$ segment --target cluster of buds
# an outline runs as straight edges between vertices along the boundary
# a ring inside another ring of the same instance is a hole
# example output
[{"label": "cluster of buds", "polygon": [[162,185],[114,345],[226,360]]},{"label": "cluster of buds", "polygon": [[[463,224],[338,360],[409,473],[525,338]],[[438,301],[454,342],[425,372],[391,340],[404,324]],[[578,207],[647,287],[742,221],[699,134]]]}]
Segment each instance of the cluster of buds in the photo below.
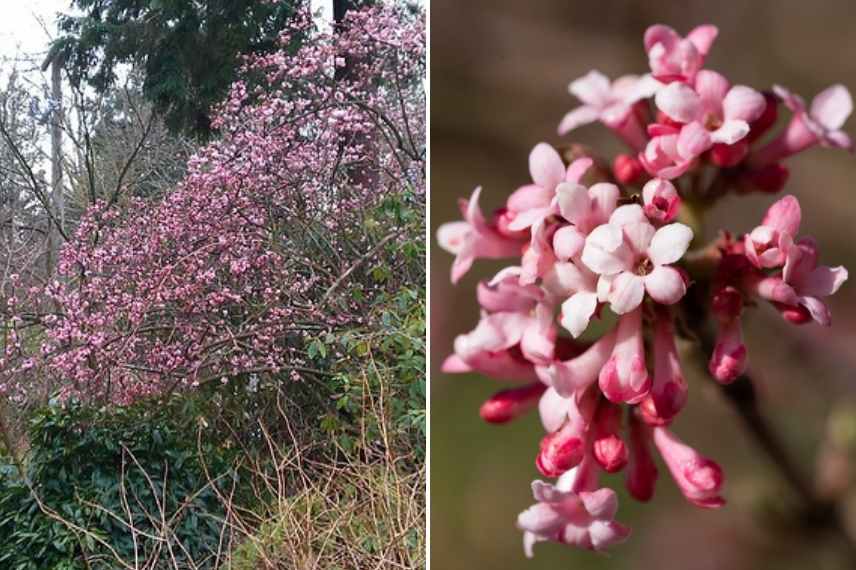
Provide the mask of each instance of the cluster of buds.
[{"label": "cluster of buds", "polygon": [[[719,328],[708,365],[711,376],[723,385],[737,380],[747,369],[747,351],[740,332],[743,309],[768,300],[789,322],[831,324],[824,297],[833,294],[847,278],[847,270],[818,265],[817,244],[810,238],[799,238],[800,208],[796,197],[786,196],[772,205],[760,225],[739,239],[725,232],[710,246],[694,242],[693,222],[703,210],[727,193],[779,192],[789,178],[783,159],[815,145],[851,148],[851,140],[840,129],[853,107],[848,89],[838,85],[821,92],[807,108],[802,99],[779,86],[766,93],[731,83],[719,73],[702,68],[718,32],[714,26],[700,26],[683,38],[668,26],[649,27],[643,38],[652,73],[611,81],[595,70],[570,84],[570,92],[584,103],[561,119],[559,134],[599,120],[631,149],[607,166],[579,148],[563,154],[544,142],[535,146],[528,159],[532,183],[517,189],[490,218],[479,207],[480,188],[460,204],[464,220],[442,225],[437,234],[439,245],[456,256],[450,277],[456,283],[478,258],[514,258],[520,261],[477,286],[481,318],[475,329],[454,339],[454,353],[442,364],[445,373],[476,373],[522,383],[491,396],[480,409],[487,422],[504,423],[537,408],[545,431],[534,463],[543,476],[557,481],[532,483],[535,502],[517,518],[528,556],[537,541],[553,541],[599,551],[628,537],[629,529],[614,520],[617,508],[616,492],[599,486],[599,474],[623,471],[629,495],[645,502],[653,496],[658,472],[652,449],[656,449],[681,492],[691,503],[708,509],[722,506],[723,469],[682,441],[668,427],[686,404],[688,390],[675,338],[690,306]],[[782,104],[793,113],[781,132],[773,132]],[[618,317],[610,329],[606,310]]]}]

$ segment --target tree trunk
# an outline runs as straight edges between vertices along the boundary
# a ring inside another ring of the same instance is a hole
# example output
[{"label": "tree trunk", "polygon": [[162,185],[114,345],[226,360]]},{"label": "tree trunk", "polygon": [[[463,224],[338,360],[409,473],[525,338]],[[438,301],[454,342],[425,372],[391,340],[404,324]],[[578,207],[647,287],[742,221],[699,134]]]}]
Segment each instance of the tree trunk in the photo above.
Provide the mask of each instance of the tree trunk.
[{"label": "tree trunk", "polygon": [[60,230],[65,230],[65,213],[64,194],[62,184],[62,138],[63,108],[61,78],[62,65],[59,58],[55,58],[51,65],[51,81],[52,89],[51,112],[51,186],[50,207],[55,219],[54,223],[49,222],[47,257],[47,274],[51,275],[58,256],[61,240]]},{"label": "tree trunk", "polygon": [[[342,133],[343,139],[342,147],[362,146],[365,150],[361,153],[364,158],[363,162],[346,165],[347,180],[349,187],[359,186],[365,188],[372,188],[378,184],[379,176],[376,160],[377,153],[376,142],[372,136],[359,132],[350,132],[346,131]],[[373,3],[373,0],[333,0],[334,34],[341,28],[342,24],[348,12]],[[335,68],[335,80],[346,82],[355,77],[359,61],[346,56],[344,66]]]}]

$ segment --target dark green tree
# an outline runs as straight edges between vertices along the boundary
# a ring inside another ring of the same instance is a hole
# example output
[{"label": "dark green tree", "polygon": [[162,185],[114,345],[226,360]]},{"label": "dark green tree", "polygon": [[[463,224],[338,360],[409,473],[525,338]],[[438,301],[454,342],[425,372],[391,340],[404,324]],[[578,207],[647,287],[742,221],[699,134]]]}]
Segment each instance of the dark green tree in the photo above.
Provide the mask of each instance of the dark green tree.
[{"label": "dark green tree", "polygon": [[244,54],[272,51],[277,46],[277,36],[301,0],[282,0],[278,2],[267,0],[70,0],[80,15],[61,14],[58,18],[59,35],[52,45],[48,61],[59,57],[74,84],[86,83],[103,93],[116,81],[118,67],[124,64],[137,68],[143,75],[143,94],[164,117],[171,130],[206,138],[212,133],[208,109],[224,97]]}]

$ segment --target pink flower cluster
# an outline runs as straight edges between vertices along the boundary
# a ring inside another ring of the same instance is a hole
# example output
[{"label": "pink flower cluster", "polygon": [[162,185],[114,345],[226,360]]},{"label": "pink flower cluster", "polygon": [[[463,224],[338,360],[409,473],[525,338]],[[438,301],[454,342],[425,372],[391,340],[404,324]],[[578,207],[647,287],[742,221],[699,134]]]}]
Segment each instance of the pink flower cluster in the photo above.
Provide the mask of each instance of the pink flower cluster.
[{"label": "pink flower cluster", "polygon": [[[592,121],[602,122],[630,148],[606,169],[594,158],[573,150],[563,154],[542,142],[528,156],[532,183],[515,190],[496,213],[487,217],[480,208],[481,188],[460,203],[464,220],[443,225],[436,236],[441,247],[455,255],[451,277],[456,283],[478,258],[518,260],[476,289],[482,317],[475,329],[454,339],[454,353],[442,364],[445,373],[478,373],[497,379],[524,382],[487,399],[480,414],[488,422],[503,423],[537,407],[545,431],[534,462],[544,477],[559,479],[555,484],[533,482],[534,505],[518,516],[528,556],[537,541],[553,541],[598,551],[627,537],[630,530],[616,521],[617,500],[614,490],[600,487],[597,474],[624,471],[627,492],[641,502],[652,498],[658,472],[651,448],[656,449],[678,488],[691,503],[708,509],[722,506],[723,469],[682,441],[668,427],[686,404],[688,393],[676,340],[677,322],[689,311],[690,299],[700,292],[706,318],[717,326],[715,348],[709,356],[709,372],[720,384],[736,381],[747,369],[747,350],[741,335],[743,308],[766,299],[790,322],[831,324],[824,298],[834,293],[847,278],[847,270],[819,265],[817,246],[812,238],[799,238],[800,208],[796,197],[786,196],[771,206],[761,225],[738,240],[726,234],[706,248],[687,223],[727,192],[778,192],[788,180],[783,159],[815,145],[851,148],[850,138],[839,129],[851,111],[851,97],[843,86],[833,86],[816,97],[810,107],[779,86],[766,93],[732,83],[718,72],[704,69],[704,61],[718,33],[714,26],[700,26],[684,37],[664,25],[650,27],[643,38],[652,73],[610,81],[596,70],[571,83],[569,91],[584,103],[561,120],[560,135]],[[783,131],[770,134],[782,103],[794,113]]]},{"label": "pink flower cluster", "polygon": [[[380,6],[350,12],[334,33],[319,33],[306,7],[281,34],[281,51],[247,59],[241,76],[217,110],[212,124],[221,136],[191,157],[185,180],[158,202],[140,200],[109,207],[98,203],[89,210],[63,250],[55,279],[33,295],[49,298],[52,311],[38,316],[44,342],[34,356],[8,350],[0,361],[0,373],[8,386],[38,358],[44,376],[56,378],[63,394],[126,403],[145,396],[249,374],[275,374],[305,365],[302,339],[306,331],[328,330],[365,314],[348,292],[331,312],[326,294],[359,255],[374,246],[362,228],[367,210],[390,194],[419,196],[424,193],[424,106],[425,36],[422,16],[397,7]],[[335,70],[349,62],[351,73],[339,78]],[[357,169],[377,175],[356,177]]]}]

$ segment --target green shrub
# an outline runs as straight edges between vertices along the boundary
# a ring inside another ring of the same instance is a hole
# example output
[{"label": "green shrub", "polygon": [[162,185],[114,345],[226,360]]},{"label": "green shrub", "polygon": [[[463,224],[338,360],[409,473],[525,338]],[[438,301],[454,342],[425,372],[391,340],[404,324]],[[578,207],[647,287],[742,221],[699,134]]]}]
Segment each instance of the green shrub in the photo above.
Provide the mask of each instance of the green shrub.
[{"label": "green shrub", "polygon": [[[198,447],[193,421],[170,405],[158,407],[135,406],[107,411],[88,409],[73,404],[51,407],[36,414],[30,426],[30,450],[23,479],[10,464],[3,465],[0,487],[0,568],[12,570],[65,570],[89,568],[118,568],[117,556],[126,562],[157,560],[185,562],[191,559],[199,568],[211,567],[223,530],[223,510],[220,501],[207,482],[206,470],[211,477],[231,477],[225,450],[203,439]],[[156,564],[146,567],[159,568],[164,566]]]}]

